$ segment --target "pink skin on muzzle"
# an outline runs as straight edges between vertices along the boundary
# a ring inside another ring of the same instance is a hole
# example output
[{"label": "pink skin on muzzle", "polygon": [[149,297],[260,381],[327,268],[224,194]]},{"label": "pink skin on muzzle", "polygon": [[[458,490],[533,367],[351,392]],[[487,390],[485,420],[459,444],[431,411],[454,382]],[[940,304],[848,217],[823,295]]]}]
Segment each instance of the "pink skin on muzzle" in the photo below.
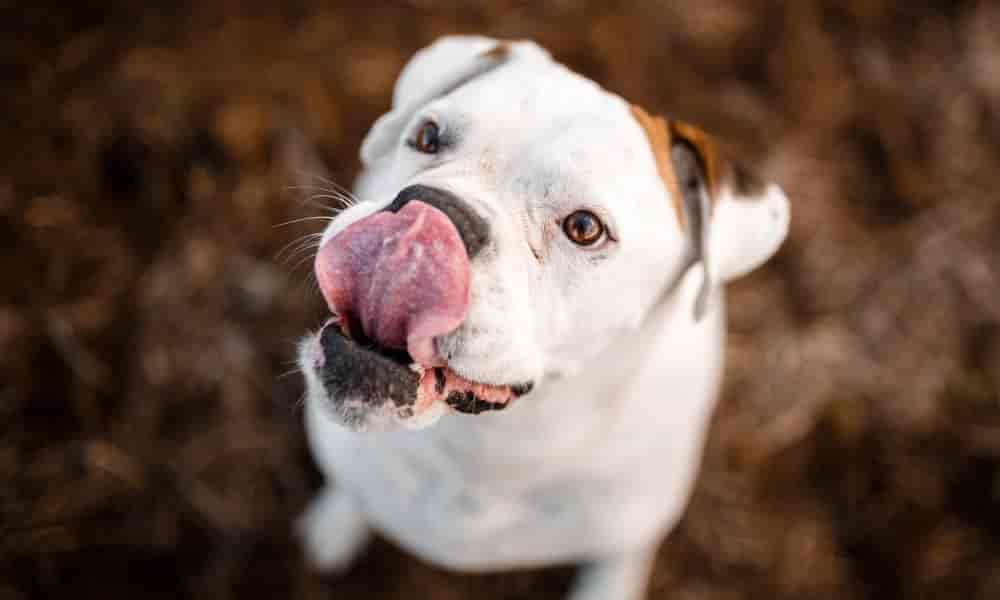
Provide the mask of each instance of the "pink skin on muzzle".
[{"label": "pink skin on muzzle", "polygon": [[470,296],[470,267],[467,252],[457,229],[443,212],[421,201],[410,201],[397,212],[378,212],[352,224],[324,244],[315,259],[315,270],[321,291],[331,311],[351,328],[360,325],[366,337],[386,349],[407,351],[417,364],[426,367],[444,366],[444,361],[437,354],[434,343],[436,337],[450,333],[461,325],[468,311]]}]

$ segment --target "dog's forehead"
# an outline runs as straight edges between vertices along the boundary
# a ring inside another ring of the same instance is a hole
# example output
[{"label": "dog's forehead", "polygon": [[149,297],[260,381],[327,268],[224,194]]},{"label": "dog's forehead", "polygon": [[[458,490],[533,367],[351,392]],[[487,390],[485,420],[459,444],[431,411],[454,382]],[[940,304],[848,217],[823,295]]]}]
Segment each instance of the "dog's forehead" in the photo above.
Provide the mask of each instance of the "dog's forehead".
[{"label": "dog's forehead", "polygon": [[517,153],[516,157],[568,169],[573,173],[602,177],[624,172],[635,174],[656,174],[647,138],[631,109],[630,104],[620,97],[605,90],[594,82],[554,62],[515,61],[456,90],[447,100],[447,106],[462,114],[473,129],[478,129],[487,138],[482,141],[501,153],[506,149]]},{"label": "dog's forehead", "polygon": [[486,119],[501,119],[507,126],[517,122],[536,124],[540,122],[585,122],[588,116],[601,115],[606,121],[616,116],[624,117],[628,115],[627,104],[620,98],[606,91],[595,83],[554,62],[514,60],[498,69],[459,88],[452,95],[452,100],[463,112]]}]

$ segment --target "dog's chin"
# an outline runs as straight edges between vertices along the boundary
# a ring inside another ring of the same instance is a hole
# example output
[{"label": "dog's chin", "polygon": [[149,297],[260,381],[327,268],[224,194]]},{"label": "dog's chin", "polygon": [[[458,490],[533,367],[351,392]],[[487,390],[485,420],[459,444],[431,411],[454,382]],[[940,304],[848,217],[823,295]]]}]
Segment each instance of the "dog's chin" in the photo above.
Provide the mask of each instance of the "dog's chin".
[{"label": "dog's chin", "polygon": [[496,385],[478,382],[463,377],[448,366],[424,366],[414,361],[407,352],[381,348],[366,338],[348,335],[353,329],[336,319],[330,319],[317,334],[307,339],[300,348],[299,363],[306,378],[308,401],[321,403],[333,419],[348,429],[359,431],[385,431],[397,429],[419,429],[433,424],[442,416],[450,412],[473,414],[501,410],[531,391],[533,384],[529,382]]}]

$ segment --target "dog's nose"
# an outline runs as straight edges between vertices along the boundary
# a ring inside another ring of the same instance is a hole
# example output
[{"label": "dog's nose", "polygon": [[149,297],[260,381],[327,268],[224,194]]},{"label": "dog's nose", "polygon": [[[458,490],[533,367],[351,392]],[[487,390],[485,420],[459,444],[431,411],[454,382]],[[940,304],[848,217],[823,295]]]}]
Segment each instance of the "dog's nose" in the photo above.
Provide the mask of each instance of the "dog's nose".
[{"label": "dog's nose", "polygon": [[441,189],[423,185],[413,185],[403,189],[385,210],[393,213],[397,212],[410,201],[420,201],[440,210],[449,218],[456,228],[464,244],[468,256],[471,261],[488,243],[490,230],[487,221],[468,205],[451,193]]}]

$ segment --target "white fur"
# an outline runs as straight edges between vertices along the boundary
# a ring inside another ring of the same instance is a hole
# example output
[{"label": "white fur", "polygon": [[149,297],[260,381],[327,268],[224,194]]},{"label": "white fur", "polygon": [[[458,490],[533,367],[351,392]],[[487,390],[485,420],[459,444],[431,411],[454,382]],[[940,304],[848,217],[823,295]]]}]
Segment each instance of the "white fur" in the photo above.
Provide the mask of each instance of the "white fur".
[{"label": "white fur", "polygon": [[[592,562],[573,590],[573,599],[641,599],[655,548],[683,512],[696,471],[722,374],[725,320],[722,290],[710,294],[703,318],[695,322],[691,309],[703,281],[699,269],[685,270],[689,244],[675,217],[646,138],[625,101],[555,63],[543,50],[528,42],[515,43],[513,59],[439,99],[432,93],[474,67],[478,55],[496,43],[485,38],[446,38],[415,56],[396,86],[392,110],[373,127],[363,153],[366,168],[356,187],[361,203],[342,213],[325,232],[324,242],[355,221],[384,207],[406,186],[419,183],[448,189],[488,218],[493,243],[473,261],[471,310],[462,328],[437,342],[453,369],[467,378],[496,383],[536,380],[536,389],[504,411],[479,415],[445,414],[433,427],[377,433],[349,431],[330,417],[324,390],[311,371],[316,339],[306,340],[300,358],[307,380],[306,420],[310,444],[320,466],[332,481],[299,525],[309,554],[321,566],[343,568],[362,546],[369,526],[426,560],[459,570],[479,571],[580,561]],[[773,185],[763,201],[723,195],[713,214],[708,247],[715,281],[723,283],[759,265],[778,248],[787,231],[788,203]],[[594,251],[574,246],[561,232],[558,220],[581,207],[603,216],[617,239]],[[457,141],[445,160],[420,154],[403,144],[410,130],[430,115]],[[669,295],[664,288],[680,277]]]}]

